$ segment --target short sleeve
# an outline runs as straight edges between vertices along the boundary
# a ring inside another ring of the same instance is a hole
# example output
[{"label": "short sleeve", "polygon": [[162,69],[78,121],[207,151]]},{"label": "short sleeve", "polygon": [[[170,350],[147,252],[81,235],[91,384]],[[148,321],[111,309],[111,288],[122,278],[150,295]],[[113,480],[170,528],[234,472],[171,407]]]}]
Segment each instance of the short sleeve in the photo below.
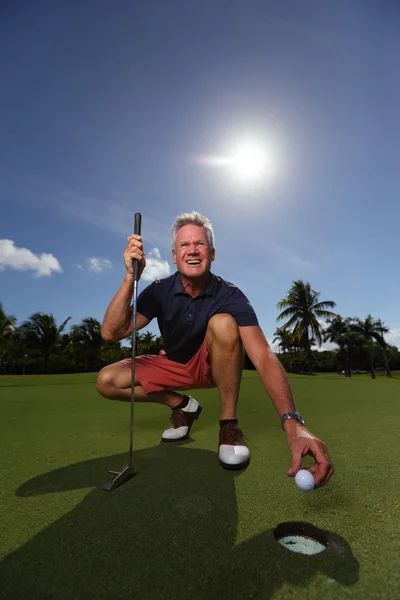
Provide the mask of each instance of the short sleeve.
[{"label": "short sleeve", "polygon": [[155,289],[155,285],[156,284],[152,283],[143,290],[139,295],[137,299],[137,312],[141,314],[148,319],[151,320],[159,315],[160,302]]},{"label": "short sleeve", "polygon": [[230,314],[234,317],[239,327],[240,326],[258,326],[259,324],[256,314],[251,304],[245,295],[241,291],[238,287],[232,287],[231,292],[225,301],[223,312]]}]

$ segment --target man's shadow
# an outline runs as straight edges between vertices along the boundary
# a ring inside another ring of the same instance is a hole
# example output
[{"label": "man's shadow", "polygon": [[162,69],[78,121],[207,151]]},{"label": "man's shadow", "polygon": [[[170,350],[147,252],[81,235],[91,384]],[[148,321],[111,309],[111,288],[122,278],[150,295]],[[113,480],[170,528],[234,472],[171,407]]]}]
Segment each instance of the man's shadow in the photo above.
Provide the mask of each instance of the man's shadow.
[{"label": "man's shadow", "polygon": [[93,488],[75,508],[31,539],[26,545],[7,557],[0,565],[0,597],[10,599],[109,599],[132,598],[139,600],[223,599],[268,598],[286,581],[304,587],[318,571],[342,584],[349,585],[357,582],[359,566],[347,542],[338,535],[331,533],[331,543],[326,551],[316,556],[305,556],[292,553],[278,544],[271,529],[235,547],[238,519],[234,480],[236,473],[220,469],[215,452],[190,448],[190,443],[166,444],[134,452],[135,477],[110,494],[102,490],[102,485],[108,478],[108,470],[120,469],[126,460],[126,455],[118,455],[86,461],[58,469],[27,481],[16,492],[20,498],[84,488]]}]

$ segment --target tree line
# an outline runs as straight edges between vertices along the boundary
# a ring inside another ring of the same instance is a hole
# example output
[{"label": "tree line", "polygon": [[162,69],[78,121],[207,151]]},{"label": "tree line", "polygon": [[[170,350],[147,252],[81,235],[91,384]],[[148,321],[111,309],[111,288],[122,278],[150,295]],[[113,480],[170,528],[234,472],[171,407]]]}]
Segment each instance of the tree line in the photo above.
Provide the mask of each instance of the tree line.
[{"label": "tree line", "polygon": [[[389,378],[394,370],[400,369],[400,354],[399,349],[386,343],[384,335],[390,331],[381,320],[373,318],[370,313],[364,319],[357,317],[344,317],[332,311],[337,304],[333,301],[320,301],[320,293],[311,288],[310,283],[296,280],[284,298],[276,304],[280,312],[276,321],[285,321],[275,332],[273,342],[278,344],[279,350],[277,354],[287,372],[301,373],[328,372],[344,372],[348,377],[357,372],[368,371],[375,379],[375,370],[383,370]],[[101,336],[101,323],[92,317],[84,318],[79,325],[73,325],[66,331],[72,317],[67,318],[58,326],[52,314],[35,313],[18,326],[16,316],[6,314],[0,302],[0,374],[22,374],[96,372],[104,366],[132,355],[131,339],[126,339],[127,344],[105,342]],[[164,347],[162,338],[148,332],[137,332],[136,354],[158,354]],[[315,351],[314,347],[329,341],[338,347],[332,351]],[[254,368],[246,355],[245,368]]]}]

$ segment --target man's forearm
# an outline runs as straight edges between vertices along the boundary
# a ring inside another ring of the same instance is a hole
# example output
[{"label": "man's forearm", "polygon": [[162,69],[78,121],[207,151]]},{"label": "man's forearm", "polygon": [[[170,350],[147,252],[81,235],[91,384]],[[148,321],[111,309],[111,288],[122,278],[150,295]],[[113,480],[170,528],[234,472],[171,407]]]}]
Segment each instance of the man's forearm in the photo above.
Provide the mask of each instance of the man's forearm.
[{"label": "man's forearm", "polygon": [[133,283],[132,278],[127,275],[122,282],[121,286],[108,307],[104,317],[101,329],[102,338],[108,341],[118,341],[123,339],[131,324],[132,318],[132,314],[131,303],[133,291]]},{"label": "man's forearm", "polygon": [[277,412],[280,417],[287,412],[291,412],[296,410],[292,391],[283,367],[279,360],[270,349],[267,354],[256,368],[265,388],[273,403]]}]

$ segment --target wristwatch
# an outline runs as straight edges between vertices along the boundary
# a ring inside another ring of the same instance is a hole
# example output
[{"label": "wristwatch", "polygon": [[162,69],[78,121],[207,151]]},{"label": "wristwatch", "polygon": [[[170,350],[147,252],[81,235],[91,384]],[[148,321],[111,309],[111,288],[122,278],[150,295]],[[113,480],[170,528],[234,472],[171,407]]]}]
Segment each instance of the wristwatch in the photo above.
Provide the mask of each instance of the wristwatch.
[{"label": "wristwatch", "polygon": [[281,416],[281,423],[282,429],[284,429],[283,425],[286,420],[293,419],[297,420],[301,425],[304,425],[305,423],[303,419],[299,413],[297,412],[288,412]]}]

